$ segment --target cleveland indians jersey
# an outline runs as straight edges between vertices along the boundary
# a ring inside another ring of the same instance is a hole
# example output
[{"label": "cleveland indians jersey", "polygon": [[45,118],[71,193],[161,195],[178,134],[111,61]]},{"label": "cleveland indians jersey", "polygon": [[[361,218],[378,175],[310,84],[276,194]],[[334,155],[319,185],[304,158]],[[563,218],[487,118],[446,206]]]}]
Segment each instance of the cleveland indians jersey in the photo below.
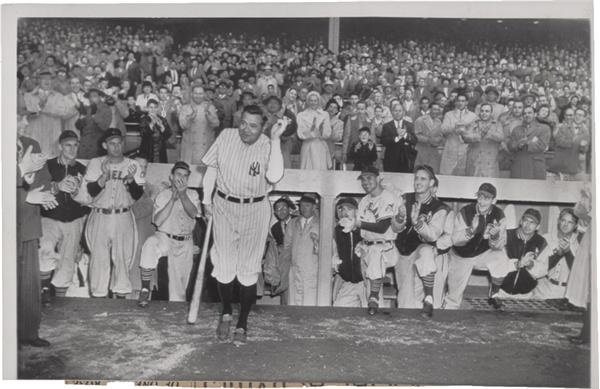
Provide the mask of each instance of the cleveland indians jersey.
[{"label": "cleveland indians jersey", "polygon": [[[369,194],[363,197],[359,203],[357,216],[361,222],[374,223],[384,219],[394,217],[397,211],[398,199],[389,191],[384,189],[380,195],[376,197],[374,197]],[[377,233],[361,229],[361,235],[364,239],[369,241],[384,240],[394,240],[396,237],[396,233],[392,232],[391,226],[383,233]]]},{"label": "cleveland indians jersey", "polygon": [[[125,158],[119,164],[109,164],[109,177],[104,188],[92,201],[89,206],[93,208],[116,209],[129,207],[133,205],[135,201],[127,189],[123,179],[127,176],[129,167],[133,165],[137,168],[134,174],[134,181],[140,186],[145,184],[145,179],[142,175],[142,169],[138,162],[129,158]],[[102,163],[108,156],[104,156],[91,159],[87,167],[87,172],[84,178],[87,182],[94,182],[98,180],[102,174]]]}]

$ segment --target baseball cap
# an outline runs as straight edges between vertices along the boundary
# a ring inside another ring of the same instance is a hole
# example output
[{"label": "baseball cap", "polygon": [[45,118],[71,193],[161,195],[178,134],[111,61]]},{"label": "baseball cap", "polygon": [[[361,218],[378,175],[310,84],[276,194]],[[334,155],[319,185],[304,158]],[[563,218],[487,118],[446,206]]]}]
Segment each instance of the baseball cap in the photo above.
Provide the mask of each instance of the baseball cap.
[{"label": "baseball cap", "polygon": [[74,139],[79,140],[79,138],[77,134],[74,131],[70,130],[66,130],[62,132],[59,137],[59,143],[61,143],[66,140]]},{"label": "baseball cap", "polygon": [[285,203],[290,209],[294,209],[296,208],[294,203],[292,202],[288,196],[282,196],[274,202],[274,206],[275,206],[280,203]]},{"label": "baseball cap", "polygon": [[490,183],[485,183],[481,184],[477,192],[477,194],[482,193],[484,193],[492,196],[492,198],[496,198],[497,192],[496,188]]},{"label": "baseball cap", "polygon": [[357,208],[358,207],[358,203],[357,202],[354,198],[349,197],[346,197],[339,199],[336,206],[339,207],[343,205],[347,205],[353,207],[353,208]]},{"label": "baseball cap", "polygon": [[303,194],[299,201],[300,203],[302,202],[306,202],[310,203],[315,204],[317,203],[317,199],[315,195],[310,193],[305,193],[307,194]]},{"label": "baseball cap", "polygon": [[542,219],[541,214],[538,210],[533,208],[528,208],[523,214],[522,218],[529,217],[533,219],[534,219],[537,224],[540,224]]},{"label": "baseball cap", "polygon": [[171,172],[173,172],[178,169],[183,169],[188,171],[188,173],[191,172],[190,167],[186,162],[182,161],[177,161],[173,166],[173,167],[171,170]]},{"label": "baseball cap", "polygon": [[361,172],[357,179],[360,179],[366,176],[370,175],[379,176],[379,171],[376,167],[372,166],[366,166]]},{"label": "baseball cap", "polygon": [[117,128],[109,128],[104,132],[103,141],[106,142],[115,137],[122,137],[121,131]]}]

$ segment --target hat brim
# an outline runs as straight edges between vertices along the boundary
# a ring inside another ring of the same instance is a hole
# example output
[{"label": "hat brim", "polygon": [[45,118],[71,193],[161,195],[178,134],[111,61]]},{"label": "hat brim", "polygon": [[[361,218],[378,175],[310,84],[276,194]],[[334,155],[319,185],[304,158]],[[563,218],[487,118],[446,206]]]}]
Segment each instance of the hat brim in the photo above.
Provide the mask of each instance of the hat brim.
[{"label": "hat brim", "polygon": [[367,176],[373,176],[377,177],[380,175],[375,173],[369,172],[364,172],[366,173],[361,173],[357,178],[357,180],[359,180]]},{"label": "hat brim", "polygon": [[495,199],[496,195],[490,192],[483,190],[479,190],[476,192],[476,196],[480,194],[483,194],[488,196]]}]

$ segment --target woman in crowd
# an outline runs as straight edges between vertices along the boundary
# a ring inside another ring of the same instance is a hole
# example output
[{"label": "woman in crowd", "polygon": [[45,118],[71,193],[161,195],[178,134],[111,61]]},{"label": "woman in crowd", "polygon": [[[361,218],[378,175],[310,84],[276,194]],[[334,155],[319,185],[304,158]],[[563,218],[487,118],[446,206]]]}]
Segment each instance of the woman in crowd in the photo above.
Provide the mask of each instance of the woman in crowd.
[{"label": "woman in crowd", "polygon": [[335,143],[342,142],[343,135],[344,129],[344,124],[339,118],[340,107],[338,103],[333,98],[327,102],[325,109],[329,116],[330,123],[331,127],[331,135],[327,142],[328,144],[330,153],[333,158],[333,164],[342,163],[341,149],[338,151],[336,151]]},{"label": "woman in crowd", "polygon": [[298,114],[297,118],[298,128],[298,136],[302,141],[302,145],[300,157],[300,169],[327,170],[332,169],[332,160],[327,141],[330,137],[332,131],[329,116],[329,114],[321,109],[320,105],[321,98],[318,92],[312,91],[307,94],[306,109]]},{"label": "woman in crowd", "polygon": [[298,91],[294,88],[290,88],[286,91],[282,101],[284,107],[297,116],[301,110],[300,106],[298,102]]}]

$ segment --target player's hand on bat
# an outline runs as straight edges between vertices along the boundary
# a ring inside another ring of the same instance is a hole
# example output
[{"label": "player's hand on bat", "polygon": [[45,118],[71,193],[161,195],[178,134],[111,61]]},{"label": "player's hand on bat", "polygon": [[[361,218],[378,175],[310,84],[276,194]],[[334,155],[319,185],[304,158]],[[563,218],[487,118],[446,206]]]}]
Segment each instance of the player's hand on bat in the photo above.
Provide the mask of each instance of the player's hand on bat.
[{"label": "player's hand on bat", "polygon": [[290,120],[289,118],[284,116],[282,119],[277,120],[277,121],[274,125],[271,130],[271,140],[276,140],[280,139],[281,136],[289,124]]},{"label": "player's hand on bat", "polygon": [[53,195],[48,191],[42,191],[43,187],[38,187],[28,192],[26,198],[26,202],[32,204],[38,205],[42,205],[46,209],[52,209],[59,205],[58,204],[54,195]]},{"label": "player's hand on bat", "polygon": [[208,219],[212,218],[213,212],[213,205],[211,204],[203,204],[204,206],[204,214],[206,219]]}]

